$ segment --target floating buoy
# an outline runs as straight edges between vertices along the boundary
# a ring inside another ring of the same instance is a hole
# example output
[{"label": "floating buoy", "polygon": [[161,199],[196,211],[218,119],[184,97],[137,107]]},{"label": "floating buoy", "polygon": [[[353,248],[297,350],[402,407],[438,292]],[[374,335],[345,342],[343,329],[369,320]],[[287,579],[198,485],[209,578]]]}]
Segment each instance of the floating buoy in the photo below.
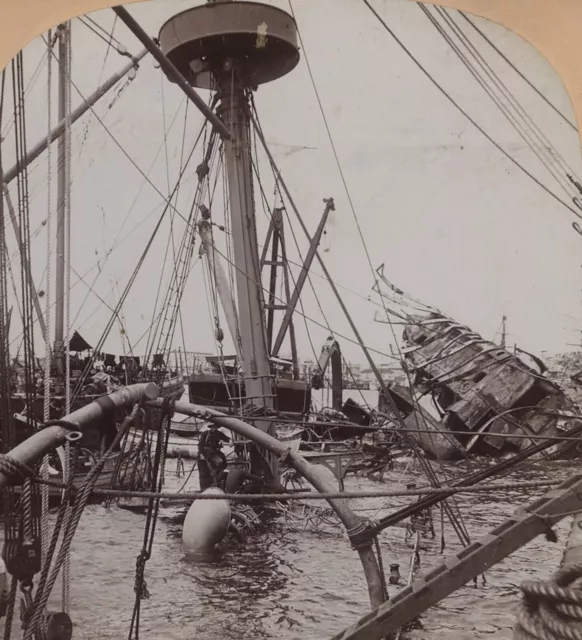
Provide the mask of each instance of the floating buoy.
[{"label": "floating buoy", "polygon": [[[229,502],[227,498],[223,500],[207,500],[201,499],[195,500],[189,509],[184,522],[182,536],[183,548],[186,554],[201,554],[210,552],[226,535],[231,519],[231,511]],[[210,487],[203,492],[203,494],[225,495],[223,491],[216,487]]]}]

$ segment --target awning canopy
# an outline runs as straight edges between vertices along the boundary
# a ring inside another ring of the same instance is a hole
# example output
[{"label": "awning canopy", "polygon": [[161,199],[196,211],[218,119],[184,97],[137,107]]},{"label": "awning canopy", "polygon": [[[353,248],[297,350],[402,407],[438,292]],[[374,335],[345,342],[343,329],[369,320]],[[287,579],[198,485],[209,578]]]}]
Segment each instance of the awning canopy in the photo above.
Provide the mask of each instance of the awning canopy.
[{"label": "awning canopy", "polygon": [[69,343],[69,351],[80,352],[85,351],[93,349],[92,348],[77,331],[75,331]]}]

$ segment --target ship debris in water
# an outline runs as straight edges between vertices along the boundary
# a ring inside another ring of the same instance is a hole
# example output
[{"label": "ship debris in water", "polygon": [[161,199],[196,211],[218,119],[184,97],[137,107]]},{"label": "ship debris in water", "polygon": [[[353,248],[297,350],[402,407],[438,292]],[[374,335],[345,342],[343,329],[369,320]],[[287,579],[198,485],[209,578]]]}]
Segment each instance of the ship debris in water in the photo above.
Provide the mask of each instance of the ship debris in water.
[{"label": "ship debris in water", "polygon": [[[403,414],[406,428],[426,453],[437,459],[446,460],[473,454],[495,456],[523,450],[539,439],[559,436],[579,418],[579,408],[560,386],[546,376],[547,367],[539,358],[529,354],[530,365],[517,355],[517,347],[513,352],[490,341],[435,309],[428,308],[425,314],[407,315],[402,335],[401,364],[410,382],[410,389],[391,384],[389,391],[395,404]],[[561,442],[557,437],[555,446],[549,455],[558,458],[576,457],[582,451],[578,442]],[[383,414],[390,414],[393,408],[380,391],[379,408]],[[393,292],[402,298],[405,294],[388,282],[380,269],[380,278]],[[421,401],[432,403],[432,414],[422,407]],[[377,291],[392,301],[394,296],[386,294],[376,285]]]},{"label": "ship debris in water", "polygon": [[[123,367],[101,352],[113,325],[121,321],[124,301],[145,257],[144,253],[94,350],[72,327],[68,314],[70,287],[69,243],[71,89],[70,23],[64,24],[46,38],[48,61],[58,41],[60,133],[49,133],[45,149],[59,139],[56,327],[54,343],[46,326],[43,378],[34,352],[33,307],[42,326],[42,315],[32,281],[28,181],[24,109],[25,95],[22,53],[13,61],[14,126],[0,127],[17,142],[16,169],[4,173],[5,192],[1,202],[11,209],[7,176],[18,177],[19,246],[22,271],[23,366],[16,386],[9,384],[18,367],[10,361],[10,311],[6,306],[8,262],[4,216],[0,215],[0,473],[5,523],[3,561],[0,565],[0,616],[5,617],[4,638],[11,637],[19,588],[22,593],[21,618],[24,640],[72,637],[75,608],[70,606],[70,548],[85,507],[93,500],[146,512],[143,535],[136,546],[133,613],[128,637],[138,638],[142,601],[149,597],[145,568],[154,551],[154,538],[161,504],[187,502],[182,525],[182,550],[188,555],[207,555],[225,540],[243,542],[275,513],[289,526],[309,530],[338,526],[359,558],[372,611],[335,637],[347,640],[399,637],[403,628],[429,608],[541,533],[555,541],[552,526],[582,508],[582,475],[556,482],[486,484],[536,455],[578,456],[582,422],[575,404],[535,356],[529,359],[483,338],[446,315],[408,297],[377,272],[391,293],[380,293],[390,302],[409,302],[416,311],[398,316],[405,323],[399,361],[409,385],[384,381],[317,251],[335,200],[324,197],[324,209],[313,238],[309,234],[265,142],[252,95],[260,86],[288,75],[300,62],[299,32],[294,16],[269,4],[215,0],[174,15],[162,27],[154,42],[124,7],[114,7],[115,15],[147,49],[132,60],[131,71],[149,51],[165,74],[205,116],[198,140],[203,148],[199,166],[188,174],[198,181],[178,248],[173,245],[174,267],[156,320],[150,327],[143,365],[132,355],[123,357]],[[311,265],[317,258],[380,387],[379,410],[344,399],[344,389],[362,390],[366,384],[345,369],[340,347],[331,327],[314,369],[301,377],[293,320]],[[187,371],[189,402],[182,400],[185,379],[166,366],[199,236],[201,263],[206,267],[218,355],[205,358],[210,371]],[[473,542],[454,499],[459,492],[522,490],[551,485],[553,490]],[[344,484],[349,471],[379,481],[402,458],[424,471],[428,484],[407,482],[406,489],[346,493]],[[260,255],[256,224],[255,185],[259,182],[257,140],[268,158],[279,205],[269,210],[269,230]],[[401,527],[412,550],[406,586],[390,598],[387,586],[401,584],[399,563],[384,564],[381,533],[389,527]],[[418,577],[424,541],[438,541],[433,508],[440,508],[441,554],[445,543],[445,520],[463,547],[435,569]],[[292,291],[283,223],[285,209],[294,210],[308,240],[308,249]],[[194,458],[191,473],[198,470],[198,492],[166,492],[167,460],[177,456],[176,474],[185,472],[182,458]],[[474,455],[502,457],[477,471],[448,480],[446,464],[432,466],[432,459],[447,461]],[[566,586],[561,579],[536,591],[548,600],[569,600],[582,605],[580,596],[554,588]],[[404,498],[400,507],[351,508],[358,498]],[[225,232],[228,278],[215,242],[215,229]],[[331,406],[314,409],[313,392],[328,387]],[[519,621],[526,632],[536,609],[528,599]],[[62,575],[62,611],[49,610],[56,602],[51,590]],[[222,318],[231,334],[234,355],[224,356]],[[221,172],[225,183],[223,202],[211,195]],[[279,356],[284,339],[289,339],[291,359]],[[537,589],[527,584],[522,590],[530,599]],[[200,98],[198,90],[213,92],[209,100]],[[59,513],[50,518],[49,507],[57,503]],[[174,199],[174,192],[165,201],[164,215]],[[575,530],[570,544],[581,545]],[[283,312],[277,329],[276,312]]]}]

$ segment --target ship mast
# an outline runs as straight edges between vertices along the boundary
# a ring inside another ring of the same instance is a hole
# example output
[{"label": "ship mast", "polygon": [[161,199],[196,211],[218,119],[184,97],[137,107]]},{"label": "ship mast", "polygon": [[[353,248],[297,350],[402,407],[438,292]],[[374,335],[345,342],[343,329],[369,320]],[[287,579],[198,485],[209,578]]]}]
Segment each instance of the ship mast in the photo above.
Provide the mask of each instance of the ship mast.
[{"label": "ship mast", "polygon": [[240,71],[233,59],[226,59],[219,87],[220,102],[219,112],[226,125],[233,133],[233,139],[225,141],[225,155],[229,194],[232,236],[241,341],[245,391],[245,400],[259,406],[273,408],[273,390],[265,326],[265,308],[260,273],[252,176],[252,162],[250,144],[250,133],[249,108],[244,81],[240,81]]},{"label": "ship mast", "polygon": [[66,254],[69,250],[67,243],[70,222],[68,214],[68,201],[69,165],[67,156],[70,143],[70,123],[68,117],[70,86],[70,23],[66,23],[59,26],[58,38],[59,42],[58,104],[58,122],[66,122],[63,132],[58,141],[57,206],[56,270],[55,329],[54,351],[57,374],[60,380],[64,380],[65,374],[65,304]]},{"label": "ship mast", "polygon": [[[182,74],[191,86],[216,91],[219,99],[217,114],[231,136],[224,136],[225,158],[236,283],[238,318],[244,387],[243,402],[259,409],[272,410],[274,403],[274,389],[266,335],[265,314],[256,226],[250,129],[251,124],[249,98],[250,91],[265,83],[282,77],[294,68],[299,60],[296,23],[291,16],[278,8],[257,3],[216,1],[181,12],[162,26],[159,37],[160,47],[170,61]],[[254,449],[251,453],[251,467],[257,472],[267,472],[273,480],[278,480],[278,467],[276,459],[268,453]],[[274,426],[270,420],[259,419],[256,426],[264,431],[273,432]]]}]

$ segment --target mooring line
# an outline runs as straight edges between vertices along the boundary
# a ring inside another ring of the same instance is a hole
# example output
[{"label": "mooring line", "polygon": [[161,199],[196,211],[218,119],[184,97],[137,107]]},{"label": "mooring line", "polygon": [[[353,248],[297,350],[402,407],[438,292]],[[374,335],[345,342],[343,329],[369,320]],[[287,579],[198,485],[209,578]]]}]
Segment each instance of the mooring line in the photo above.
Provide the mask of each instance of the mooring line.
[{"label": "mooring line", "polygon": [[[200,492],[185,492],[181,493],[161,492],[132,491],[102,488],[92,490],[93,495],[99,495],[111,497],[128,497],[157,498],[169,500],[219,500],[271,502],[306,499],[311,500],[346,499],[399,497],[465,493],[475,493],[493,491],[504,491],[521,490],[557,486],[561,483],[557,481],[532,481],[500,484],[485,484],[466,487],[443,486],[438,488],[429,487],[422,489],[394,491],[377,491],[318,493],[309,491],[290,493],[256,494],[208,494]],[[41,478],[33,478],[37,483],[49,485],[59,489],[64,487],[63,483],[58,482],[46,481]]]}]

